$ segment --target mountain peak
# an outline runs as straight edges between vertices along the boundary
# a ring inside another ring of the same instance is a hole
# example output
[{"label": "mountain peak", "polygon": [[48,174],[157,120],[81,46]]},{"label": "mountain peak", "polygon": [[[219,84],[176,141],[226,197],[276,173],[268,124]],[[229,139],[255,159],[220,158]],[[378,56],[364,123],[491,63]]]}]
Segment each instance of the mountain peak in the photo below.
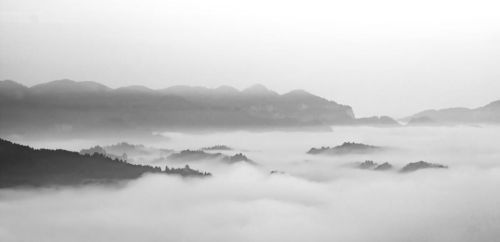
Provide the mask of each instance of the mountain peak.
[{"label": "mountain peak", "polygon": [[296,89],[294,90],[293,90],[283,95],[284,96],[288,96],[303,97],[316,96],[302,89]]},{"label": "mountain peak", "polygon": [[279,94],[275,92],[268,89],[268,88],[261,84],[255,84],[243,90],[242,93],[253,95],[274,95],[272,96],[279,95]]},{"label": "mountain peak", "polygon": [[128,86],[122,87],[115,89],[115,91],[125,93],[133,93],[137,92],[144,93],[154,92],[155,91],[147,87],[140,85],[131,85],[133,86]]},{"label": "mountain peak", "polygon": [[21,84],[11,80],[3,80],[5,81],[0,81],[0,94],[1,94],[6,97],[19,99],[20,98],[24,97],[25,94],[28,89],[27,87]]},{"label": "mountain peak", "polygon": [[208,91],[209,89],[205,87],[197,86],[180,85],[176,85],[161,90],[161,92],[169,94],[184,95],[190,95],[203,93]]},{"label": "mountain peak", "polygon": [[498,101],[494,101],[484,106],[483,108],[500,108],[500,100],[496,100]]},{"label": "mountain peak", "polygon": [[52,92],[98,92],[111,90],[111,88],[97,82],[85,81],[78,82],[73,80],[67,79],[60,79],[62,80],[57,80],[33,86],[29,89],[39,93]]},{"label": "mountain peak", "polygon": [[0,81],[0,86],[2,89],[7,88],[25,88],[27,87],[17,82],[10,80],[2,80],[4,81]]},{"label": "mountain peak", "polygon": [[220,86],[214,89],[216,92],[226,94],[235,94],[239,93],[239,90],[231,86],[223,85],[224,86]]}]

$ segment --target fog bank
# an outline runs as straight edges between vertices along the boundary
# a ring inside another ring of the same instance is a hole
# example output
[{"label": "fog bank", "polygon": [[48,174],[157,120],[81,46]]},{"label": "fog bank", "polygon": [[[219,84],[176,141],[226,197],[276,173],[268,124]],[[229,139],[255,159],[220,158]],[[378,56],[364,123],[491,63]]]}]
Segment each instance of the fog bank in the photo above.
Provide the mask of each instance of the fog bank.
[{"label": "fog bank", "polygon": [[74,189],[48,190],[1,191],[0,217],[0,237],[2,241],[238,241],[488,241],[500,237],[500,195],[496,192],[500,181],[500,170],[476,171],[426,172],[407,176],[389,175],[368,175],[362,178],[344,178],[331,182],[319,183],[284,175],[267,176],[250,167],[235,167],[230,173],[205,180],[183,180],[173,177],[147,176],[120,189],[92,187]]},{"label": "fog bank", "polygon": [[[155,145],[167,148],[179,149],[201,147],[216,144],[225,144],[245,153],[260,165],[256,166],[240,164],[217,167],[210,162],[200,161],[189,165],[214,172],[214,176],[207,179],[184,179],[173,176],[149,175],[117,187],[88,186],[77,188],[59,188],[8,190],[0,190],[0,241],[257,241],[448,241],[452,242],[493,241],[500,236],[500,195],[497,190],[500,185],[500,152],[495,142],[500,134],[496,128],[459,127],[455,128],[376,129],[372,128],[336,128],[332,133],[251,133],[237,132],[221,134],[192,135],[169,133],[170,140]],[[390,147],[391,151],[380,154],[335,157],[306,155],[307,148],[324,145],[336,145],[344,141],[355,141]],[[449,165],[450,169],[430,169],[402,175],[395,170],[384,172],[359,170],[350,165],[354,162],[369,158],[378,162],[389,161],[397,167],[420,159]],[[285,174],[268,174],[271,169],[283,170]]]}]

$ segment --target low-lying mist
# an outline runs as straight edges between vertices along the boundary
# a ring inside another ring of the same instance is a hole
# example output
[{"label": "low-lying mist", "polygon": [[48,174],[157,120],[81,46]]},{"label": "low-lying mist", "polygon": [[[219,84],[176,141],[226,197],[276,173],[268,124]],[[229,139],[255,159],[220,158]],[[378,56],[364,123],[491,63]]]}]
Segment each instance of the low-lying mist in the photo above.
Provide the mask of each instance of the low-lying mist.
[{"label": "low-lying mist", "polygon": [[[286,132],[191,134],[167,133],[168,141],[144,143],[149,146],[178,150],[198,148],[221,144],[234,148],[228,154],[243,152],[259,165],[254,166],[245,163],[222,165],[212,161],[187,162],[192,167],[212,172],[214,176],[202,179],[160,175],[147,175],[139,179],[115,186],[92,186],[33,189],[0,189],[0,241],[256,241],[451,241],[493,241],[500,237],[500,153],[497,142],[500,138],[500,129],[492,127],[452,127],[448,128],[336,128],[329,133]],[[352,141],[387,147],[387,151],[375,154],[336,156],[307,155],[306,151],[311,147],[334,146],[346,141]],[[398,169],[408,163],[420,160],[448,165],[449,169],[425,169],[406,174],[399,173]],[[390,171],[359,170],[353,164],[369,159],[380,163],[388,161],[396,167]],[[90,142],[66,143],[66,148],[78,150]],[[187,163],[164,161],[168,165],[181,166]],[[285,174],[270,174],[270,170],[279,170]]]}]

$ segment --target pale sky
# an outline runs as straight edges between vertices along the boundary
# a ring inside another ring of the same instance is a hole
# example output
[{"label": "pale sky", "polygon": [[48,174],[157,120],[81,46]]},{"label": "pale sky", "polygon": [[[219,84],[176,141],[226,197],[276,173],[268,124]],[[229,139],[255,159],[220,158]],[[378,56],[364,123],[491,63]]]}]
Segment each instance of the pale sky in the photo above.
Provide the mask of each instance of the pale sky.
[{"label": "pale sky", "polygon": [[457,106],[476,107],[500,98],[500,1],[423,0],[419,1],[385,0],[316,1],[270,0],[239,1],[235,0],[42,0],[0,0],[0,79],[11,79],[29,86],[43,82],[65,78],[81,81],[96,81],[112,87],[131,85],[143,85],[153,88],[162,88],[174,85],[197,85],[211,87],[227,85],[243,88],[259,82],[280,93],[301,88],[334,101],[352,106],[357,116],[386,115],[401,117],[425,109]]}]

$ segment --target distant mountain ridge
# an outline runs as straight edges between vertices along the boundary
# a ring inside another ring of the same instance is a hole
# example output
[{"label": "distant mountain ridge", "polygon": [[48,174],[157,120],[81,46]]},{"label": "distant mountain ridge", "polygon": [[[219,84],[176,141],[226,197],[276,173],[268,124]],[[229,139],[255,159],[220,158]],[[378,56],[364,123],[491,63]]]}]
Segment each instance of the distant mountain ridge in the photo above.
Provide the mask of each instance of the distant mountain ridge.
[{"label": "distant mountain ridge", "polygon": [[498,100],[481,107],[471,109],[462,107],[441,109],[437,110],[426,110],[407,117],[402,119],[402,121],[408,122],[409,125],[444,125],[467,124],[500,124],[500,100]]},{"label": "distant mountain ridge", "polygon": [[48,131],[57,133],[118,131],[139,129],[149,131],[176,129],[213,129],[303,127],[338,125],[398,124],[393,119],[383,118],[356,119],[350,106],[336,103],[301,90],[296,90],[283,94],[279,94],[261,85],[255,85],[241,91],[225,85],[214,89],[202,87],[177,86],[156,90],[141,86],[131,86],[114,89],[95,82],[80,82],[64,79],[27,87],[13,81],[0,81],[0,134],[18,134],[41,131]]}]

